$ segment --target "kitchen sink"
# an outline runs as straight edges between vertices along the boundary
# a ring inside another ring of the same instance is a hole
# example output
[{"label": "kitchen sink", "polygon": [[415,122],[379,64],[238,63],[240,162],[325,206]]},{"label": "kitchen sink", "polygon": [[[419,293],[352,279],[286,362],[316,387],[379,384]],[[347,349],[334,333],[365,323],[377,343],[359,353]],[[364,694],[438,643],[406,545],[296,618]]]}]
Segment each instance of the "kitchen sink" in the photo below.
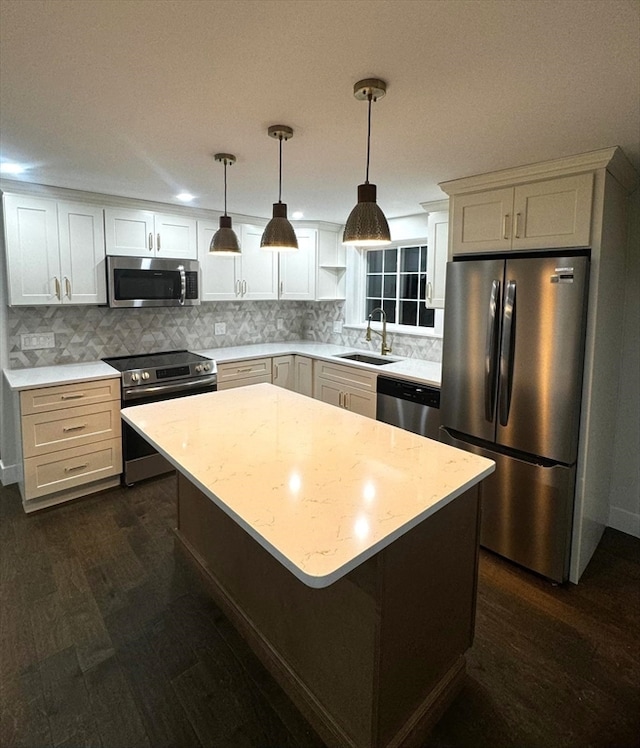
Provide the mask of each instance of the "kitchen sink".
[{"label": "kitchen sink", "polygon": [[380,366],[394,363],[398,360],[385,357],[361,353],[350,353],[346,354],[340,354],[335,356],[338,358],[375,365]]}]

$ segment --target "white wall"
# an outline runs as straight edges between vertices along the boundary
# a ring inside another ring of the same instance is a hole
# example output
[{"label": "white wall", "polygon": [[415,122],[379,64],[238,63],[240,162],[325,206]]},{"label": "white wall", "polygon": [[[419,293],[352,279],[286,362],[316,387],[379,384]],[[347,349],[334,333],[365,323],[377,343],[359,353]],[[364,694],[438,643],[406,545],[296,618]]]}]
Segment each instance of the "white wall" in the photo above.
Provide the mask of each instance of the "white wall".
[{"label": "white wall", "polygon": [[623,347],[621,353],[621,375],[617,405],[613,474],[609,498],[609,526],[640,538],[640,189],[630,197],[628,235],[625,266]]}]

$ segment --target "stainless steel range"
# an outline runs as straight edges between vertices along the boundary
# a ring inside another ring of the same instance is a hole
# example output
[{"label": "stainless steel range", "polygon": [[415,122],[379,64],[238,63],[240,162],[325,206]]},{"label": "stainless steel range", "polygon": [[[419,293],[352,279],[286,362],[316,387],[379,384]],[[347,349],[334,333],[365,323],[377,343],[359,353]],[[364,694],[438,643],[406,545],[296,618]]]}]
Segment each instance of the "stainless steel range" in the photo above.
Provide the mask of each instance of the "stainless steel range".
[{"label": "stainless steel range", "polygon": [[[122,407],[209,392],[217,390],[217,369],[215,360],[184,350],[139,355],[104,358],[103,361],[121,372]],[[127,485],[132,485],[138,481],[173,470],[172,466],[144,439],[123,421],[122,427],[124,471],[123,482]]]}]

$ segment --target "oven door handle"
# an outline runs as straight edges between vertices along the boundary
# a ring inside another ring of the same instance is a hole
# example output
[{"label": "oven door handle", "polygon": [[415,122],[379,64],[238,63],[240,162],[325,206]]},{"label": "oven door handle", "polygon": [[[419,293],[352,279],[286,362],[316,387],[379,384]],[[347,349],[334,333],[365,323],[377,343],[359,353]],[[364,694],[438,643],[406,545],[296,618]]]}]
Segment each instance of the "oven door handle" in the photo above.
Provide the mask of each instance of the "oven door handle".
[{"label": "oven door handle", "polygon": [[169,395],[195,389],[217,384],[217,376],[216,374],[200,378],[186,382],[181,382],[173,384],[159,384],[140,387],[127,388],[123,390],[122,399],[124,403],[150,396],[164,394]]}]

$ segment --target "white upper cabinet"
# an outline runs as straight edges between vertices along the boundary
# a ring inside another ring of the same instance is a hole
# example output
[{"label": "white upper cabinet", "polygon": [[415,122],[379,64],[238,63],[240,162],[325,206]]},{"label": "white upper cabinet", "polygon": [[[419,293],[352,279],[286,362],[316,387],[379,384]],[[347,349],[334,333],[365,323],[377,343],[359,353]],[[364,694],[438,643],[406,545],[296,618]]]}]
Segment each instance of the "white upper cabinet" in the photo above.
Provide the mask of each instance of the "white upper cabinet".
[{"label": "white upper cabinet", "polygon": [[59,202],[45,198],[5,194],[3,198],[9,283],[9,305],[106,304],[105,249],[102,208],[79,203]]},{"label": "white upper cabinet", "polygon": [[316,300],[323,300],[346,299],[346,248],[342,243],[338,233],[325,229],[318,229],[318,254],[316,288]]},{"label": "white upper cabinet", "polygon": [[200,261],[201,279],[201,287],[200,296],[202,301],[234,300],[241,298],[241,275],[242,269],[241,256],[223,255],[208,252],[212,237],[218,229],[218,222],[203,220],[198,220],[197,225],[198,261]]},{"label": "white upper cabinet", "polygon": [[584,173],[578,175],[528,183],[521,185],[464,194],[454,194],[451,199],[451,244],[453,254],[589,246],[590,240],[591,212],[593,189],[593,173]]},{"label": "white upper cabinet", "polygon": [[445,295],[446,266],[448,255],[448,226],[449,216],[448,211],[429,212],[428,221],[427,254],[427,278],[426,307],[444,309]]},{"label": "white upper cabinet", "polygon": [[196,219],[181,215],[162,214],[149,211],[118,208],[105,208],[106,254],[111,255],[145,257],[197,259]]},{"label": "white upper cabinet", "polygon": [[298,252],[284,252],[279,255],[279,298],[285,300],[314,300],[316,296],[316,250],[317,230],[308,228],[297,228],[295,231],[299,247]]},{"label": "white upper cabinet", "polygon": [[248,225],[240,225],[234,227],[241,246],[241,254],[236,256],[217,255],[208,251],[213,234],[218,230],[218,222],[198,220],[198,258],[201,264],[201,276],[202,282],[201,297],[202,301],[234,300],[265,300],[278,298],[278,253],[261,250],[259,245],[264,228]]}]

